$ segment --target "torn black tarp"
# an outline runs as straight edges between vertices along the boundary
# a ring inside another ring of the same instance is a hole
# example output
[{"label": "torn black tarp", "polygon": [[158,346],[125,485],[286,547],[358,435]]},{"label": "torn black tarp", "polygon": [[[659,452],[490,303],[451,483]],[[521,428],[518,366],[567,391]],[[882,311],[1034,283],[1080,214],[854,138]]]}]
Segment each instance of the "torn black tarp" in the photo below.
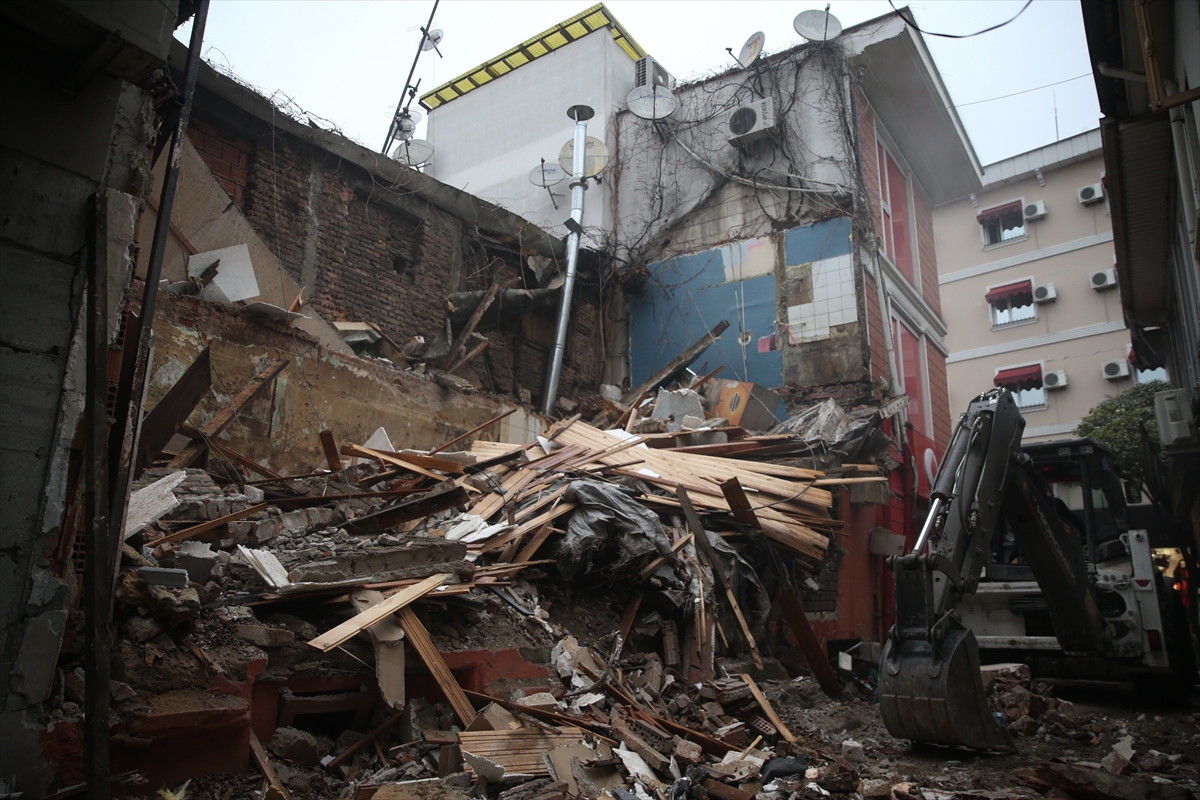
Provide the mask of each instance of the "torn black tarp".
[{"label": "torn black tarp", "polygon": [[595,481],[578,480],[571,483],[565,495],[566,500],[577,503],[578,508],[571,514],[565,538],[559,549],[558,566],[563,577],[567,579],[591,570],[593,554],[608,542],[612,534],[617,534],[619,553],[613,566],[621,566],[638,557],[657,550],[658,555],[669,556],[671,551],[670,542],[657,515],[629,496],[619,487]]}]

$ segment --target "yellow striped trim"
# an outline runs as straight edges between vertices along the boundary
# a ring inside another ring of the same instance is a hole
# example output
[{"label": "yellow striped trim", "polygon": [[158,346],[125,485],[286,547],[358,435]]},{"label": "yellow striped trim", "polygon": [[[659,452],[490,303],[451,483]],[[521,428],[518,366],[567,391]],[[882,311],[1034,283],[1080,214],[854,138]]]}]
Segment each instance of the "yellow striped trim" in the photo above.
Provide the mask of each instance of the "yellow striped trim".
[{"label": "yellow striped trim", "polygon": [[598,30],[608,28],[613,39],[629,57],[635,61],[645,56],[645,52],[612,15],[603,3],[598,3],[579,14],[537,35],[515,47],[422,95],[420,99],[422,105],[431,110],[557,49]]}]

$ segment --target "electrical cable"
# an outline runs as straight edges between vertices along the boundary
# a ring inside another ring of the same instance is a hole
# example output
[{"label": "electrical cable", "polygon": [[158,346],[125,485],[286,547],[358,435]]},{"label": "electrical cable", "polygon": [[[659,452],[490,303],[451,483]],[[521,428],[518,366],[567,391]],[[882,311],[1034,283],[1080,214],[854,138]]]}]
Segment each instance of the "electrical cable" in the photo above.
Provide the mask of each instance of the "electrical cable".
[{"label": "electrical cable", "polygon": [[1085,78],[1092,77],[1092,73],[1086,73],[1079,76],[1050,83],[1005,95],[981,100],[955,104],[951,107],[958,108],[1000,100],[1043,89]]},{"label": "electrical cable", "polygon": [[1027,0],[1020,10],[1011,18],[1005,21],[973,33],[967,34],[952,34],[935,32],[924,30],[910,20],[897,8],[892,0],[888,0],[889,5],[904,21],[910,27],[926,36],[954,39],[966,39],[981,35],[1001,28],[1015,21],[1032,4],[1033,0]]}]

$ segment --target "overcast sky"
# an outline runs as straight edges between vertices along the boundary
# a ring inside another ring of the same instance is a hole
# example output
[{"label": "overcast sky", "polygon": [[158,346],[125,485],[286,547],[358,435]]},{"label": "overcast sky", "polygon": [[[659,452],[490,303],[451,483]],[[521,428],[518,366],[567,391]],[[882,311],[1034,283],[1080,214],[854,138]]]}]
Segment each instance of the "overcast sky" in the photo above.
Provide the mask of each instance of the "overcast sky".
[{"label": "overcast sky", "polygon": [[[381,147],[422,34],[415,27],[427,23],[433,0],[309,0],[283,3],[276,0],[214,0],[210,9],[203,52],[206,59],[282,102],[287,98],[326,127],[335,126],[351,138],[375,150]],[[1054,142],[1060,139],[1097,127],[1099,115],[1078,0],[1035,0],[1017,20],[999,29],[969,39],[925,38],[983,165]],[[763,30],[768,54],[802,43],[791,23],[798,12],[825,4],[804,0],[606,0],[607,7],[637,42],[681,81],[732,66],[726,47],[737,52],[752,33]],[[585,0],[441,0],[432,26],[445,31],[440,53],[423,53],[416,71],[422,94],[593,5]],[[927,31],[962,34],[975,32],[1015,16],[1025,0],[923,0],[911,3],[918,25]],[[847,27],[892,11],[886,0],[834,0],[830,11]],[[190,23],[175,34],[186,43]]]}]

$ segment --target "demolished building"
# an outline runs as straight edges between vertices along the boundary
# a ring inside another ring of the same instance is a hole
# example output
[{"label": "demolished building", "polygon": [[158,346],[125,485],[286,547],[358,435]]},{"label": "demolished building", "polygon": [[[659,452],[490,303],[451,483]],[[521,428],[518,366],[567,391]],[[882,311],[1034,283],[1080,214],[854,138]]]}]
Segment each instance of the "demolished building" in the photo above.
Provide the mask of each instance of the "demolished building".
[{"label": "demolished building", "polygon": [[[13,98],[29,129],[4,128],[5,375],[5,464],[3,792],[39,796],[143,796],[189,784],[200,797],[498,797],[508,800],[690,796],[731,800],[893,791],[888,772],[860,765],[886,741],[828,741],[824,728],[856,726],[854,709],[870,702],[876,653],[888,620],[882,556],[901,548],[929,482],[921,473],[949,435],[937,357],[936,281],[923,236],[927,201],[958,188],[934,183],[930,148],[956,154],[950,179],[970,182],[971,159],[919,36],[892,15],[851,30],[845,40],[771,57],[803,83],[837,68],[859,103],[852,130],[795,188],[795,206],[737,180],[706,187],[694,163],[670,168],[695,190],[648,232],[630,230],[647,216],[636,185],[610,180],[611,243],[584,253],[566,350],[558,420],[530,410],[542,399],[564,251],[556,231],[364,148],[199,60],[207,3],[167,5],[121,50],[129,23],[79,16],[71,4],[46,4],[55,14],[7,20],[30,40],[11,55],[57,66]],[[1096,724],[1017,672],[997,679],[996,710],[1027,727],[1045,712],[1056,737]],[[599,32],[610,55],[645,56],[602,6],[563,24],[562,42]],[[680,152],[649,152],[639,123],[618,113],[612,124],[631,162],[680,160]],[[822,289],[843,283],[848,303],[823,336],[804,329]],[[713,262],[729,272],[684,304],[667,275]],[[108,109],[64,141],[61,120],[82,106]],[[932,122],[889,122],[902,102],[940,108]],[[170,41],[170,30],[196,11],[191,48]],[[1140,771],[1174,771],[1174,761],[1130,752]],[[90,35],[48,46],[43,39],[70,24]],[[666,326],[638,349],[654,307]],[[811,192],[810,179],[851,187],[849,194]],[[781,386],[787,415],[777,428],[772,400]],[[712,96],[740,98],[733,73]],[[66,74],[76,96],[55,106]],[[878,228],[887,229],[880,254],[868,246]],[[714,359],[699,379],[681,368]],[[703,170],[742,168],[704,157]],[[913,264],[896,256],[906,234]],[[853,170],[843,162],[870,139]],[[686,130],[671,141],[695,150]]]}]

